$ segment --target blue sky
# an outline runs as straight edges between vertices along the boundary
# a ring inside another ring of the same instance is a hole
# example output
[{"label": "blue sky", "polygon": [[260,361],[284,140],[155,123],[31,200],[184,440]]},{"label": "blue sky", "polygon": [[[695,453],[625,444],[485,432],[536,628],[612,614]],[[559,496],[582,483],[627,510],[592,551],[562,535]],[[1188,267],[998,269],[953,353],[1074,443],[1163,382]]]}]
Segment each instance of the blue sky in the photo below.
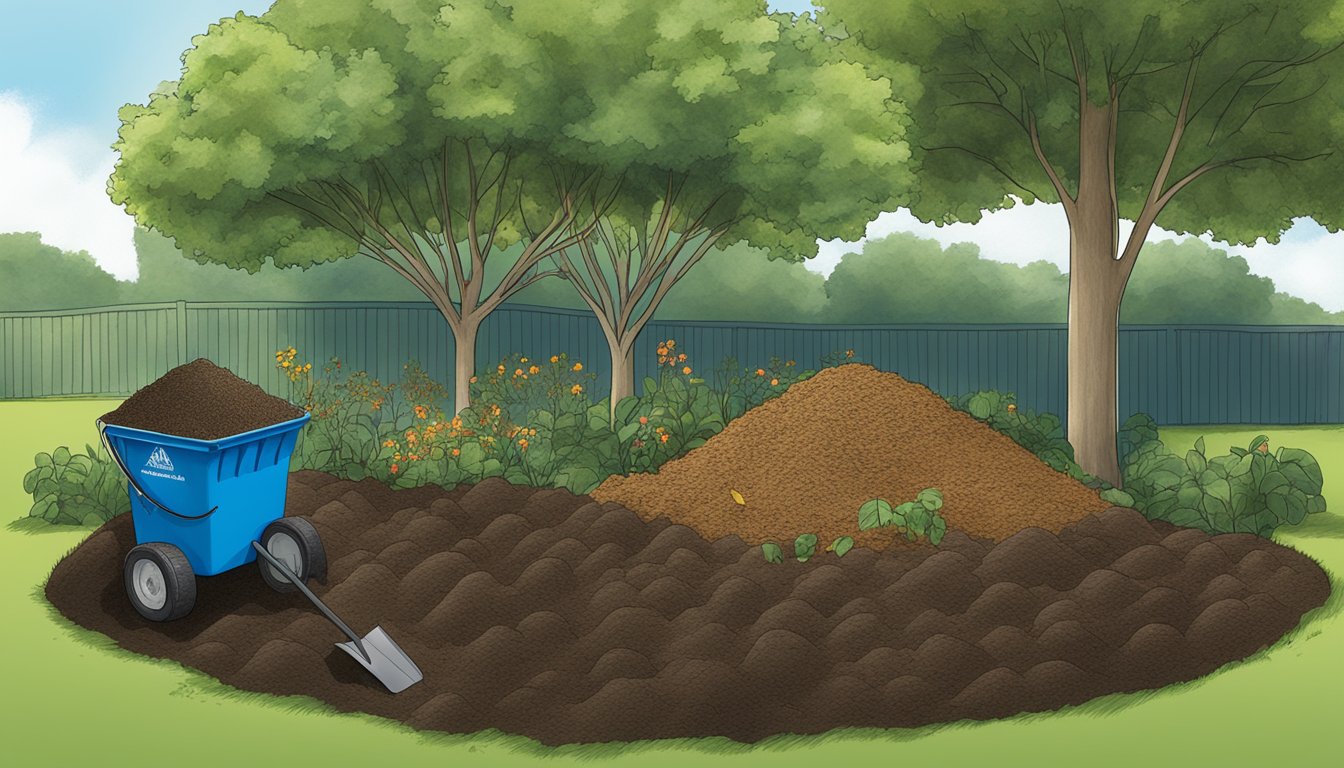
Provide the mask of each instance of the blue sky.
[{"label": "blue sky", "polygon": [[[39,231],[45,242],[67,250],[86,250],[107,270],[126,280],[135,276],[132,221],[107,200],[103,187],[115,157],[110,150],[118,124],[116,110],[127,102],[142,102],[161,81],[177,79],[182,52],[212,23],[241,11],[256,15],[271,5],[263,0],[0,0],[5,23],[0,26],[0,165],[8,178],[0,190],[0,232]],[[1059,206],[1036,205],[993,214],[979,224],[936,228],[921,224],[902,211],[883,215],[868,228],[869,238],[895,231],[913,231],[944,243],[975,241],[987,257],[1019,264],[1041,259],[1067,266],[1067,228]],[[1344,235],[1330,235],[1308,218],[1287,232],[1281,245],[1229,249],[1245,257],[1255,273],[1273,278],[1280,288],[1335,310],[1344,310]],[[844,253],[857,245],[834,242],[822,244],[822,254],[808,266],[827,273]],[[805,11],[811,8],[809,0],[770,0],[772,10]],[[1170,233],[1156,232],[1151,239],[1170,238]]]}]

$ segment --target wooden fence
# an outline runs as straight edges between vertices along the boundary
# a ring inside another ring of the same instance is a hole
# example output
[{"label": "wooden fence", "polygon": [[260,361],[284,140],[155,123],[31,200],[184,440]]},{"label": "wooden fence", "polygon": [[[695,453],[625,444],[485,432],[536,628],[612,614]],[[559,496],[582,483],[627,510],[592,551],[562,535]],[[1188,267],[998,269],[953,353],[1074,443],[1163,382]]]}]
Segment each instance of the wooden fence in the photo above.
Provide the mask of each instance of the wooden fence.
[{"label": "wooden fence", "polygon": [[[384,380],[396,380],[405,361],[417,359],[432,376],[452,386],[453,338],[441,315],[428,303],[198,303],[178,302],[0,314],[0,398],[129,394],[178,364],[204,356],[277,394],[287,393],[287,381],[274,364],[274,351],[292,345],[317,367],[330,356],[340,356],[347,369],[364,369]],[[1148,412],[1161,424],[1289,424],[1344,423],[1344,326],[1126,326],[1120,331],[1120,413]],[[853,348],[856,359],[916,380],[945,395],[982,389],[1014,391],[1023,407],[1066,415],[1067,330],[1064,325],[827,325],[654,321],[645,329],[636,347],[637,380],[654,373],[658,340],[675,338],[695,369],[708,377],[726,356],[754,369],[776,356],[813,368],[822,356]],[[599,398],[610,371],[606,345],[594,318],[586,311],[505,304],[483,323],[477,347],[477,367],[492,366],[508,353],[543,358],[564,351],[598,376]]]}]

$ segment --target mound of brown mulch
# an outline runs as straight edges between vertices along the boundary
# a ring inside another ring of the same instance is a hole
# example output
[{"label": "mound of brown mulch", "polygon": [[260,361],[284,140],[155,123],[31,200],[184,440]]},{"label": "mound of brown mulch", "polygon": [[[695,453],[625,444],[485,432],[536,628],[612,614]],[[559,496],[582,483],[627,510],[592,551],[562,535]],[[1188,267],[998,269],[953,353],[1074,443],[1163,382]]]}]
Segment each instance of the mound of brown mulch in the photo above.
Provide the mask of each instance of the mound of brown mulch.
[{"label": "mound of brown mulch", "polygon": [[[661,517],[691,527],[710,539],[736,533],[749,543],[791,542],[802,533],[816,533],[822,546],[840,536],[855,536],[858,544],[881,548],[895,537],[891,530],[873,530],[857,536],[857,509],[870,498],[884,498],[894,505],[913,499],[923,488],[938,488],[944,495],[943,515],[951,529],[1000,541],[1023,529],[1037,527],[1052,532],[1109,507],[1095,491],[1054,470],[1005,435],[953,408],[928,388],[866,365],[853,364],[827,369],[738,418],[702,446],[662,466],[657,473],[610,477],[590,494],[599,501],[619,503],[649,520]],[[746,499],[740,507],[731,496],[734,489]]]},{"label": "mound of brown mulch", "polygon": [[314,696],[341,710],[370,712],[429,729],[466,734],[493,727],[551,744],[716,735],[750,742],[781,733],[814,734],[841,727],[902,727],[1051,710],[1098,696],[1195,679],[1276,641],[1329,595],[1329,580],[1314,561],[1274,542],[1243,534],[1217,536],[1147,521],[1135,511],[1110,508],[1055,533],[1029,527],[998,544],[951,531],[940,547],[867,549],[772,565],[737,536],[709,542],[689,528],[567,493],[513,486],[497,478],[448,492],[432,487],[396,492],[370,479],[356,483],[313,472],[291,475],[288,511],[311,519],[328,549],[330,579],[313,590],[358,632],[380,624],[424,670],[423,682],[392,696],[333,643],[345,638],[299,595],[271,592],[252,565],[198,581],[198,606],[180,621],[156,625],[135,614],[123,592],[121,561],[135,541],[129,514],[114,518],[55,566],[45,595],[64,615],[138,653],[175,659],[244,690]]},{"label": "mound of brown mulch", "polygon": [[117,408],[101,417],[104,423],[196,439],[214,440],[298,418],[305,411],[282,399],[268,394],[259,387],[204,358],[199,359],[172,369],[155,381],[137,391]]}]

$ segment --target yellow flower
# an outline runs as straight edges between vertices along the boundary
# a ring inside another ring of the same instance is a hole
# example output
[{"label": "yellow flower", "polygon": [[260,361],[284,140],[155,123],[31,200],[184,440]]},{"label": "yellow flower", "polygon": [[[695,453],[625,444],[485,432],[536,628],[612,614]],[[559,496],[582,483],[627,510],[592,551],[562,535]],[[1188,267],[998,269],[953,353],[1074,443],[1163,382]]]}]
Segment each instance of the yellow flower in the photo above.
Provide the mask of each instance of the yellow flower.
[{"label": "yellow flower", "polygon": [[383,446],[390,448],[395,446],[396,442],[390,439],[383,442]]},{"label": "yellow flower", "polygon": [[291,362],[287,360],[286,360],[281,363],[282,368],[288,368],[291,366]]},{"label": "yellow flower", "polygon": [[517,376],[522,375],[523,372],[521,368],[517,368],[514,373],[514,376]]},{"label": "yellow flower", "polygon": [[666,343],[667,348],[672,349],[676,348],[675,347],[675,341],[671,339],[669,339]]},{"label": "yellow flower", "polygon": [[854,356],[854,350],[852,349],[848,349],[845,354],[846,358],[853,358]]},{"label": "yellow flower", "polygon": [[526,357],[521,357],[520,359],[520,363],[526,363],[528,362],[528,358]]},{"label": "yellow flower", "polygon": [[529,369],[529,373],[533,375],[538,374],[540,369],[537,365],[532,365]]},{"label": "yellow flower", "polygon": [[574,384],[571,389],[571,395],[578,395],[582,393],[583,387],[578,384]]},{"label": "yellow flower", "polygon": [[573,365],[571,370],[575,372],[582,371],[583,367],[581,362],[575,362]]},{"label": "yellow flower", "polygon": [[497,370],[499,374],[503,374],[505,371],[505,366],[502,364],[500,364],[497,369]]},{"label": "yellow flower", "polygon": [[559,358],[557,355],[552,355],[549,361],[553,364],[558,362]]},{"label": "yellow flower", "polygon": [[685,366],[681,369],[684,375],[690,375],[692,372],[692,368],[689,366]]}]

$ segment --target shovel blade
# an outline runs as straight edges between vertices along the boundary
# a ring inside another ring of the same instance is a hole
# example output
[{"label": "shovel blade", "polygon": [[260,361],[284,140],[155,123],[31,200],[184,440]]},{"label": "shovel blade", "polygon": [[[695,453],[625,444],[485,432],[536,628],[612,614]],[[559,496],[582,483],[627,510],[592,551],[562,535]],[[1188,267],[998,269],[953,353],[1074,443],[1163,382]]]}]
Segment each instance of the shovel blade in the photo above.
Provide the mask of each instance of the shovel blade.
[{"label": "shovel blade", "polygon": [[362,638],[363,647],[368,653],[368,659],[363,655],[357,645],[351,641],[336,643],[337,647],[342,649],[372,674],[392,693],[398,693],[423,679],[423,675],[420,669],[379,625]]}]

